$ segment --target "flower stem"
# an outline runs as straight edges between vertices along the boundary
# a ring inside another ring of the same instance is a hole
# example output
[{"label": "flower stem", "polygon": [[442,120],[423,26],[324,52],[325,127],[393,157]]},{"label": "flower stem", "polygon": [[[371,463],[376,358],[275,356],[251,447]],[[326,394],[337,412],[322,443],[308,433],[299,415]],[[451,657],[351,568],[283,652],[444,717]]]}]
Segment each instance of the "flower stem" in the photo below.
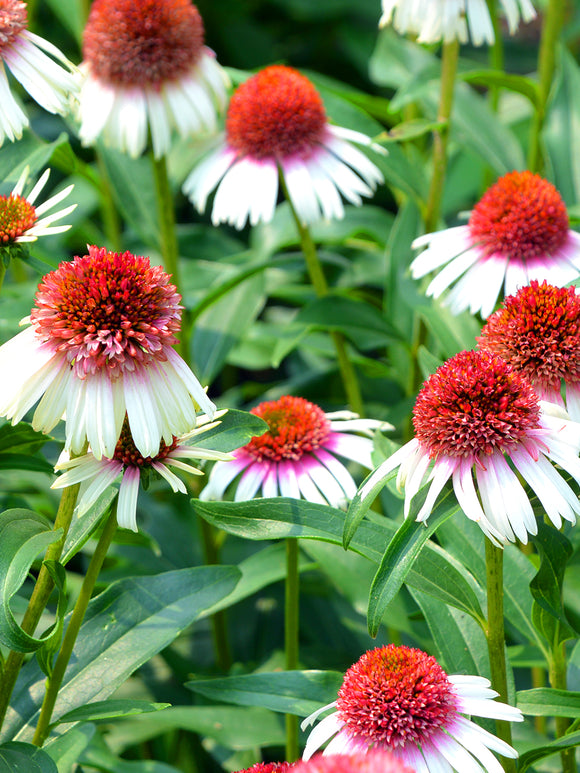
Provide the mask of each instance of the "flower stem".
[{"label": "flower stem", "polygon": [[[223,610],[212,614],[210,618],[212,630],[212,636],[217,664],[219,669],[225,674],[231,669],[232,661],[225,614]],[[216,544],[214,527],[202,518],[199,519],[205,565],[218,565],[220,561],[218,549]]]},{"label": "flower stem", "polygon": [[[301,221],[295,209],[282,176],[281,183],[298,231],[301,245],[311,283],[318,297],[325,297],[329,292],[328,286],[318,255],[315,245],[309,230]],[[331,331],[330,335],[335,347],[340,374],[347,400],[351,410],[360,416],[364,416],[364,406],[356,372],[348,354],[344,335],[338,331]]]},{"label": "flower stem", "polygon": [[[286,538],[286,573],[285,596],[285,665],[287,671],[297,669],[299,657],[299,605],[298,540],[294,538]],[[298,738],[298,717],[293,714],[286,714],[286,759],[289,763],[297,760],[299,755]]]},{"label": "flower stem", "polygon": [[455,80],[459,55],[459,42],[455,40],[443,44],[442,53],[441,84],[440,98],[437,119],[444,126],[434,131],[433,142],[433,169],[425,216],[425,230],[428,234],[437,229],[447,167],[447,149],[449,133],[449,122],[452,109]]},{"label": "flower stem", "polygon": [[[567,667],[564,643],[558,643],[553,646],[550,653],[549,664],[549,678],[551,687],[556,689],[567,690]],[[576,773],[577,769],[575,759],[575,754],[574,749],[568,749],[560,752],[562,767],[562,773]],[[570,720],[566,717],[555,716],[556,738],[564,736],[570,724]],[[559,635],[559,622],[556,627],[557,636]]]},{"label": "flower stem", "polygon": [[107,552],[117,528],[117,508],[113,507],[106,522],[90,562],[64,636],[62,644],[51,675],[47,682],[47,687],[32,743],[38,746],[42,746],[50,731],[50,722],[59,691],[88,605]]},{"label": "flower stem", "polygon": [[[501,700],[507,703],[508,699],[507,684],[507,667],[506,663],[503,600],[503,549],[496,547],[486,536],[485,543],[487,594],[487,640],[491,672],[492,688],[498,692]],[[512,745],[511,727],[509,722],[502,720],[496,720],[496,730],[499,738]],[[516,761],[508,758],[502,758],[503,767],[506,773],[516,773]]]},{"label": "flower stem", "polygon": [[[179,250],[176,232],[173,199],[168,177],[166,160],[164,156],[158,159],[151,155],[155,183],[157,207],[160,230],[160,248],[164,266],[167,272],[172,275],[172,280],[178,291],[183,295],[179,265]],[[184,309],[184,317],[181,332],[181,341],[177,348],[185,361],[189,363],[189,326]]]},{"label": "flower stem", "polygon": [[541,134],[545,120],[547,103],[554,76],[556,52],[564,19],[566,7],[564,0],[549,0],[545,14],[538,60],[539,92],[539,100],[532,123],[528,155],[528,168],[533,172],[541,171],[543,163],[540,145]]},{"label": "flower stem", "polygon": [[[487,3],[494,33],[494,42],[489,49],[489,62],[492,69],[503,72],[504,68],[504,54],[503,37],[502,37],[497,5],[497,0],[487,0]],[[493,111],[497,112],[499,100],[499,95],[500,89],[496,86],[492,86],[490,90],[490,106]]]},{"label": "flower stem", "polygon": [[[22,629],[29,635],[33,635],[55,584],[44,563],[40,569],[29,603],[21,623]],[[63,489],[54,524],[54,530],[62,529],[63,533],[60,539],[48,547],[45,556],[45,561],[56,561],[60,559],[75,507],[80,485],[76,484]],[[25,658],[25,653],[10,651],[7,657],[0,685],[0,727],[7,712],[11,696],[19,673]]]},{"label": "flower stem", "polygon": [[6,266],[4,265],[4,261],[2,257],[0,257],[0,291],[2,288],[4,279],[6,272]]},{"label": "flower stem", "polygon": [[100,178],[101,206],[101,210],[105,235],[111,249],[116,252],[121,252],[121,231],[119,214],[113,196],[110,178],[101,152],[97,150],[96,157]]}]

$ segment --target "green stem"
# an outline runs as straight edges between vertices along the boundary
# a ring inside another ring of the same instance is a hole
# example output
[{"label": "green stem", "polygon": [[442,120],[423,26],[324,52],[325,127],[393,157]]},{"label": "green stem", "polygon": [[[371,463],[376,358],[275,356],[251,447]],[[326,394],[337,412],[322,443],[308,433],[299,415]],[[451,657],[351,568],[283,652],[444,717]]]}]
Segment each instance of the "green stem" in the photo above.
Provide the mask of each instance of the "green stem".
[{"label": "green stem", "polygon": [[[164,156],[157,160],[152,153],[151,158],[155,183],[157,208],[160,230],[160,248],[164,266],[167,272],[172,275],[172,281],[183,298],[183,292],[179,264],[179,248],[177,238],[173,198],[168,176],[166,160]],[[183,359],[189,362],[189,325],[185,310],[181,332],[181,339],[178,349]]]},{"label": "green stem", "polygon": [[56,660],[51,677],[47,680],[47,687],[32,743],[38,746],[42,746],[50,731],[51,718],[61,685],[83,620],[99,574],[117,527],[117,508],[113,507],[106,522],[90,562],[64,636],[60,651]]},{"label": "green stem", "polygon": [[[325,297],[330,291],[319,259],[317,250],[309,230],[300,220],[288,192],[283,177],[281,177],[281,184],[288,202],[298,231],[301,245],[311,283],[318,297]],[[364,416],[364,407],[359,382],[353,365],[349,357],[344,336],[338,331],[331,331],[330,335],[336,351],[339,370],[347,400],[351,410],[360,416]]]},{"label": "green stem", "polygon": [[[567,667],[564,644],[560,643],[553,646],[550,654],[549,663],[549,678],[551,687],[556,689],[567,690]],[[560,752],[562,767],[562,773],[576,773],[577,769],[575,759],[575,754],[574,749],[568,749]],[[555,716],[556,738],[564,736],[570,725],[570,720],[566,717]],[[556,642],[559,637],[559,624],[556,625],[557,635]]]},{"label": "green stem", "polygon": [[[44,563],[40,569],[29,603],[21,623],[22,629],[29,635],[33,635],[55,584]],[[48,547],[45,556],[45,561],[56,561],[60,559],[75,507],[80,485],[76,484],[63,490],[54,524],[54,530],[62,529],[63,533],[60,539]],[[25,653],[11,651],[7,657],[0,685],[0,727],[3,723],[17,678],[25,658]]]},{"label": "green stem", "polygon": [[425,230],[427,234],[437,229],[447,167],[447,149],[449,133],[449,125],[453,102],[453,95],[459,55],[459,42],[456,40],[451,42],[443,44],[442,53],[441,86],[440,98],[437,119],[443,126],[434,132],[433,143],[433,169],[425,216]]},{"label": "green stem", "polygon": [[[221,611],[212,614],[210,618],[212,630],[212,636],[218,668],[224,673],[230,672],[232,661],[225,613]],[[207,565],[218,565],[220,562],[219,552],[216,544],[215,535],[215,529],[206,521],[202,518],[199,518],[204,560]]]},{"label": "green stem", "polygon": [[528,168],[534,172],[542,171],[543,163],[540,145],[540,140],[546,114],[546,109],[555,69],[556,52],[563,26],[566,7],[566,0],[550,0],[545,13],[538,59],[539,93],[539,103],[536,109],[532,123],[528,155]]},{"label": "green stem", "polygon": [[[489,539],[485,538],[486,573],[487,587],[487,640],[489,655],[492,687],[499,693],[500,699],[504,702],[508,703],[507,678],[507,669],[505,651],[504,615],[503,606],[503,550],[495,546]],[[512,745],[511,727],[509,722],[502,720],[496,720],[496,731],[499,738]],[[516,773],[516,763],[514,759],[502,758],[503,767],[506,773]]]},{"label": "green stem", "polygon": [[[286,547],[286,573],[285,596],[285,664],[286,670],[294,670],[298,667],[299,657],[299,603],[298,540],[294,538],[285,539]],[[286,714],[286,761],[293,762],[299,758],[298,733],[298,717],[293,714]]]},{"label": "green stem", "polygon": [[101,211],[105,235],[110,248],[116,252],[120,252],[121,248],[121,222],[113,196],[110,178],[101,152],[97,150],[96,157],[100,177]]},{"label": "green stem", "polygon": [[4,279],[6,272],[6,266],[4,265],[4,261],[2,257],[0,257],[0,291],[2,288]]}]

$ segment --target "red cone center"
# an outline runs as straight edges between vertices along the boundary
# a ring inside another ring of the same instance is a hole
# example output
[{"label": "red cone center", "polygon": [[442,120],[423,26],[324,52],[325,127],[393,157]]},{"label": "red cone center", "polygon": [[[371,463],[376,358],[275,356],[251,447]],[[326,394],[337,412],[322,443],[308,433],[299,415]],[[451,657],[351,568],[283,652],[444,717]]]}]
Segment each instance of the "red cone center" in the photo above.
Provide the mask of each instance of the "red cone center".
[{"label": "red cone center", "polygon": [[26,233],[37,222],[36,212],[35,208],[25,199],[18,195],[12,195],[8,196],[0,196],[0,243],[4,244],[15,241],[19,237]]},{"label": "red cone center", "polygon": [[566,242],[569,223],[566,207],[560,195],[554,186],[539,176],[528,171],[520,172],[515,171],[500,178],[484,195],[472,211],[468,226],[473,240],[481,245],[486,255],[498,254],[516,260],[524,262],[553,254]]},{"label": "red cone center", "polygon": [[272,66],[266,68],[243,83],[234,94],[231,100],[226,121],[227,138],[230,145],[242,154],[258,159],[269,158],[280,160],[293,156],[307,158],[323,136],[326,123],[326,116],[321,98],[311,82],[295,70],[284,66]]},{"label": "red cone center", "polygon": [[197,8],[188,0],[95,0],[91,8],[83,39],[83,59],[90,63],[92,75],[110,85],[123,87],[158,88],[164,83],[173,81],[184,76],[193,68],[200,58],[204,41],[203,23]]},{"label": "red cone center", "polygon": [[243,449],[258,461],[268,460],[277,461],[289,460],[298,461],[306,454],[314,451],[324,444],[330,433],[330,423],[321,408],[302,398],[290,396],[284,396],[278,400],[263,402],[250,412],[267,422],[269,428],[262,436],[253,438]]}]

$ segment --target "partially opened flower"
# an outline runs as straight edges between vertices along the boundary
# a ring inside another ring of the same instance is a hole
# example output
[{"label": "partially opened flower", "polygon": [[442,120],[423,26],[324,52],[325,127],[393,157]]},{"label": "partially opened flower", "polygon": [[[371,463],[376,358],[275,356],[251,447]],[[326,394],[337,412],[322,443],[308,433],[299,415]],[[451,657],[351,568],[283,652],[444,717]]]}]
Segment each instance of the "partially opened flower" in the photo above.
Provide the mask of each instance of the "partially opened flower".
[{"label": "partially opened flower", "polygon": [[[64,473],[53,483],[52,488],[60,489],[83,482],[86,486],[79,499],[76,512],[79,517],[85,514],[105,490],[121,476],[117,509],[117,519],[120,526],[137,532],[136,509],[139,486],[142,475],[154,471],[167,481],[174,492],[187,493],[185,485],[173,470],[180,470],[189,474],[202,475],[201,471],[190,464],[189,460],[231,460],[231,455],[190,444],[192,440],[202,433],[218,425],[220,421],[209,423],[202,417],[199,427],[183,436],[173,438],[169,445],[162,441],[158,452],[155,456],[144,457],[135,446],[127,420],[125,423],[111,459],[103,457],[98,460],[92,452],[58,463],[55,469]],[[223,415],[223,411],[215,415]]]},{"label": "partially opened flower", "polygon": [[[541,399],[557,403],[565,408],[574,421],[580,421],[580,298],[575,287],[559,288],[544,282],[532,281],[530,285],[522,288],[514,295],[507,297],[501,307],[488,320],[478,340],[479,347],[498,354],[516,370],[525,376]],[[565,402],[562,397],[562,386],[565,394]]]},{"label": "partially opened flower", "polygon": [[183,189],[199,211],[203,213],[209,195],[217,187],[212,213],[212,223],[228,222],[240,230],[249,218],[251,225],[272,220],[277,202],[280,172],[296,213],[304,223],[311,223],[322,218],[341,218],[344,213],[341,195],[354,204],[362,204],[361,196],[371,196],[377,184],[383,181],[382,173],[352,142],[380,149],[364,134],[329,124],[321,98],[310,81],[295,70],[285,66],[270,66],[250,78],[239,87],[232,97],[227,113],[225,138],[218,148],[200,163],[186,180]]},{"label": "partially opened flower", "polygon": [[0,347],[0,371],[11,376],[0,380],[0,414],[16,423],[40,400],[33,417],[33,428],[48,433],[66,413],[66,448],[80,454],[87,441],[96,458],[113,455],[126,413],[136,447],[143,456],[157,456],[161,441],[170,446],[174,438],[187,432],[196,424],[196,403],[212,418],[215,408],[191,370],[173,348],[180,325],[181,313],[180,296],[161,267],[152,267],[147,258],[111,252],[91,245],[88,255],[63,263],[41,281],[30,317],[30,326]]},{"label": "partially opened flower", "polygon": [[416,773],[415,769],[406,764],[387,751],[372,751],[352,754],[317,755],[308,760],[296,763],[292,768],[292,773]]},{"label": "partially opened flower", "polygon": [[510,746],[462,715],[476,716],[509,721],[523,721],[520,709],[493,700],[498,694],[490,689],[490,681],[479,676],[447,675],[433,657],[417,649],[392,644],[368,651],[347,671],[335,702],[318,710],[303,722],[303,730],[328,708],[336,708],[335,712],[323,719],[309,734],[303,758],[308,759],[332,737],[323,754],[350,754],[374,749],[390,751],[400,760],[422,773],[454,770],[460,773],[481,773],[481,769],[494,773],[501,771],[501,766],[490,750],[515,759],[518,753]]},{"label": "partially opened flower", "polygon": [[51,113],[65,114],[69,111],[70,101],[76,94],[78,89],[73,72],[75,68],[55,45],[28,30],[27,10],[26,3],[18,0],[0,0],[0,146],[6,137],[11,141],[20,138],[29,121],[11,92],[5,66],[39,105]]},{"label": "partially opened flower", "polygon": [[249,500],[261,492],[264,497],[284,496],[341,507],[356,493],[356,485],[349,469],[336,457],[342,457],[356,462],[368,468],[372,468],[371,453],[374,445],[371,438],[351,433],[362,432],[369,435],[378,428],[388,429],[390,425],[375,420],[363,419],[347,411],[325,414],[320,407],[300,397],[284,396],[278,400],[262,402],[250,411],[268,423],[269,430],[234,452],[235,460],[225,463],[217,463],[211,471],[207,485],[200,494],[200,499],[222,499],[230,483],[241,474],[235,492],[235,501]]},{"label": "partially opened flower", "polygon": [[427,295],[437,298],[446,290],[452,288],[444,301],[455,315],[468,308],[472,313],[480,312],[484,319],[491,314],[503,288],[503,295],[510,295],[533,280],[545,280],[557,286],[564,286],[580,275],[580,234],[570,230],[566,207],[556,187],[536,174],[514,171],[500,178],[485,194],[472,211],[468,224],[425,235],[415,240],[414,247],[428,247],[410,265],[414,279],[441,269],[427,288]]},{"label": "partially opened flower", "polygon": [[[382,15],[379,26],[392,24],[399,33],[418,35],[417,40],[422,43],[434,43],[442,40],[447,43],[457,39],[463,44],[469,41],[476,46],[494,43],[494,32],[490,15],[486,0],[382,0]],[[507,19],[510,34],[514,34],[521,20],[528,23],[537,15],[530,0],[500,0],[501,6]]]},{"label": "partially opened flower", "polygon": [[78,206],[74,204],[55,212],[48,214],[54,207],[70,194],[75,185],[70,185],[51,197],[43,203],[35,206],[36,200],[46,184],[50,174],[50,169],[45,171],[28,195],[24,196],[23,192],[29,175],[29,168],[26,166],[9,196],[0,195],[0,247],[14,243],[32,242],[42,236],[64,232],[72,227],[68,225],[51,225],[71,213]]},{"label": "partially opened flower", "polygon": [[188,0],[94,0],[83,36],[83,69],[86,75],[80,94],[80,138],[84,145],[93,144],[101,134],[108,144],[135,157],[145,151],[149,133],[155,157],[159,158],[170,150],[172,129],[176,129],[182,137],[216,130],[217,112],[225,107],[228,80],[211,50],[204,45],[203,23],[197,8]]},{"label": "partially opened flower", "polygon": [[578,497],[551,463],[557,463],[580,484],[580,424],[550,413],[550,403],[541,403],[529,383],[500,357],[486,351],[459,353],[441,366],[425,383],[419,393],[413,412],[415,437],[380,465],[366,480],[353,501],[352,507],[366,509],[391,473],[398,467],[397,485],[405,488],[404,514],[409,515],[411,501],[425,482],[430,488],[417,516],[418,522],[427,520],[446,482],[451,480],[458,503],[465,514],[477,523],[488,537],[499,545],[506,540],[527,542],[527,534],[537,534],[537,525],[531,503],[519,476],[531,487],[554,525],[560,528],[563,518],[573,523],[580,512]]}]

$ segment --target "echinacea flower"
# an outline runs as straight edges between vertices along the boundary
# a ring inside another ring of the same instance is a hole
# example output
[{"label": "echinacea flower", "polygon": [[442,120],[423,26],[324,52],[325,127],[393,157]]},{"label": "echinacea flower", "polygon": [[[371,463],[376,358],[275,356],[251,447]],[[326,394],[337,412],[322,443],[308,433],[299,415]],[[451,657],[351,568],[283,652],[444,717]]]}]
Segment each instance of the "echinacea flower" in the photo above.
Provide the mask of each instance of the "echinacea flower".
[{"label": "echinacea flower", "polygon": [[[29,121],[12,94],[6,72],[5,66],[39,105],[49,112],[63,114],[68,112],[71,98],[75,96],[78,90],[74,74],[75,67],[53,44],[28,30],[27,10],[26,3],[19,0],[0,0],[0,146],[6,137],[11,141],[20,138]],[[65,65],[66,69],[60,66],[57,61]]]},{"label": "echinacea flower", "polygon": [[283,496],[340,507],[356,493],[356,485],[350,472],[337,457],[346,458],[370,469],[372,465],[371,455],[373,443],[370,437],[360,437],[352,432],[362,432],[369,435],[377,429],[390,429],[390,425],[376,420],[359,419],[357,415],[346,411],[325,414],[319,406],[300,397],[284,396],[279,399],[261,403],[250,412],[263,419],[270,427],[263,435],[253,438],[249,443],[233,452],[234,460],[226,463],[217,463],[211,471],[207,485],[199,495],[202,500],[222,499],[230,483],[241,474],[234,496],[235,501],[250,500],[261,491],[264,497]]},{"label": "echinacea flower", "polygon": [[398,468],[397,487],[405,487],[404,515],[409,516],[411,501],[425,482],[430,486],[416,521],[426,521],[445,484],[451,479],[458,503],[467,517],[477,522],[485,534],[496,544],[517,539],[526,544],[528,534],[537,534],[537,522],[528,496],[517,474],[531,487],[552,522],[559,529],[563,518],[573,523],[580,512],[578,497],[550,461],[557,463],[580,484],[580,425],[559,415],[561,411],[548,403],[542,403],[525,378],[498,356],[484,350],[461,352],[444,363],[422,386],[413,411],[415,437],[382,463],[365,481],[351,505],[355,510],[367,508],[392,471]]},{"label": "echinacea flower", "polygon": [[462,715],[476,716],[509,721],[524,721],[519,709],[493,700],[498,694],[491,689],[489,680],[479,676],[447,675],[434,658],[418,649],[391,644],[368,651],[347,671],[335,702],[318,710],[302,723],[303,730],[328,708],[336,708],[335,712],[324,718],[310,733],[303,756],[306,760],[328,740],[332,739],[324,751],[325,755],[364,752],[370,749],[390,751],[403,762],[416,769],[417,773],[433,773],[453,770],[459,773],[481,773],[482,768],[489,773],[498,773],[502,768],[490,749],[510,758],[517,758],[517,752],[510,746]]},{"label": "echinacea flower", "polygon": [[[556,403],[563,407],[574,421],[580,421],[580,298],[575,287],[561,288],[548,284],[532,281],[530,285],[522,288],[514,295],[507,297],[501,307],[488,320],[477,340],[480,349],[485,349],[499,355],[530,382],[541,399]],[[562,387],[564,387],[565,401],[562,397]]]},{"label": "echinacea flower", "polygon": [[318,755],[307,760],[296,763],[291,769],[293,773],[416,773],[416,769],[407,765],[390,753],[382,751],[369,751],[368,753],[344,754],[335,754],[330,756]]},{"label": "echinacea flower", "polygon": [[[79,517],[85,514],[105,490],[121,476],[117,509],[117,518],[119,526],[137,531],[136,510],[138,493],[141,475],[151,471],[158,473],[171,487],[174,492],[187,493],[185,485],[175,473],[175,469],[196,475],[203,475],[201,471],[189,464],[187,460],[230,460],[232,455],[189,444],[190,440],[218,425],[219,421],[208,423],[204,416],[198,421],[199,427],[167,444],[162,440],[157,455],[144,457],[135,446],[127,420],[124,424],[112,457],[97,459],[91,452],[57,464],[55,470],[65,472],[53,483],[52,488],[61,489],[77,483],[85,483],[86,487],[82,492],[75,512]],[[220,411],[215,416],[220,417],[226,411]]]},{"label": "echinacea flower", "polygon": [[36,430],[49,432],[66,413],[66,449],[81,454],[87,441],[96,459],[113,456],[126,413],[136,447],[143,456],[157,456],[162,440],[167,445],[196,425],[196,404],[212,418],[215,407],[187,365],[173,348],[180,325],[181,313],[180,296],[161,267],[151,266],[147,258],[91,246],[87,255],[60,264],[58,268],[45,276],[38,289],[30,318],[30,326],[0,347],[0,371],[6,375],[0,382],[0,414],[17,423],[40,398],[31,423]]},{"label": "echinacea flower", "polygon": [[[442,40],[446,43],[456,40],[464,44],[470,39],[474,46],[494,43],[494,32],[486,0],[382,0],[382,16],[379,23],[381,27],[391,23],[400,34],[415,34],[419,43],[434,43]],[[514,34],[520,22],[520,18],[527,23],[537,15],[530,0],[500,0],[502,9],[506,15],[510,34]]]},{"label": "echinacea flower", "polygon": [[372,196],[374,189],[383,179],[382,173],[352,142],[383,152],[365,134],[328,124],[322,100],[310,81],[294,69],[284,66],[270,66],[245,81],[233,94],[227,113],[225,138],[217,148],[196,167],[184,183],[183,190],[200,212],[204,212],[208,196],[217,186],[212,213],[213,225],[226,222],[241,230],[248,219],[251,225],[272,220],[277,202],[280,172],[296,214],[305,223],[312,223],[322,218],[342,218],[344,213],[341,195],[354,204],[361,205],[361,196]]},{"label": "echinacea flower", "polygon": [[203,22],[197,8],[188,0],[95,0],[92,5],[83,38],[83,61],[81,68],[86,76],[80,92],[80,139],[84,145],[92,145],[101,134],[108,144],[134,157],[139,156],[146,148],[149,132],[156,159],[164,156],[170,149],[172,129],[176,129],[182,137],[216,130],[217,111],[225,108],[228,80],[211,50],[205,46]]},{"label": "echinacea flower", "polygon": [[46,184],[50,174],[50,169],[45,171],[27,196],[22,195],[29,175],[29,168],[26,166],[9,196],[0,195],[0,247],[15,243],[32,242],[42,236],[64,232],[72,227],[68,225],[51,225],[71,213],[78,206],[74,204],[51,214],[46,214],[70,194],[75,185],[70,185],[51,197],[42,204],[35,206],[36,200]]},{"label": "echinacea flower", "polygon": [[468,224],[425,235],[415,240],[413,247],[428,247],[411,263],[411,273],[415,279],[441,269],[427,288],[427,295],[437,298],[447,289],[453,285],[445,301],[454,315],[468,308],[473,313],[480,312],[485,319],[492,313],[503,285],[505,296],[514,294],[518,288],[527,285],[533,280],[545,280],[557,286],[564,286],[580,275],[580,234],[570,230],[566,207],[560,195],[554,186],[536,174],[514,171],[504,176],[490,187],[472,211]]}]

